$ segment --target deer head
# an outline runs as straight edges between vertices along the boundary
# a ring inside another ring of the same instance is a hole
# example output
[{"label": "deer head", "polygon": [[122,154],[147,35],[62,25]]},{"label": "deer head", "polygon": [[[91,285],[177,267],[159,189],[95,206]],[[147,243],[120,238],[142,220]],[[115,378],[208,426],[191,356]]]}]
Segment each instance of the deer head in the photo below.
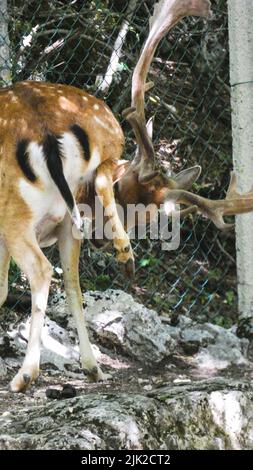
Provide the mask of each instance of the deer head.
[{"label": "deer head", "polygon": [[126,161],[121,163],[118,167],[115,174],[115,191],[118,202],[124,207],[130,203],[142,203],[146,205],[154,203],[158,206],[168,201],[189,206],[180,213],[185,214],[199,212],[211,219],[220,230],[230,229],[234,224],[226,224],[222,218],[226,215],[233,215],[253,211],[253,191],[240,196],[236,190],[236,179],[233,173],[226,199],[214,201],[196,195],[188,191],[199,176],[202,168],[197,165],[182,171],[176,175],[168,175],[158,162],[152,142],[152,119],[146,123],[145,112],[145,93],[154,86],[152,82],[147,82],[148,71],[158,45],[162,38],[184,17],[192,15],[211,18],[210,0],[161,0],[154,6],[154,13],[150,20],[150,31],[132,77],[132,98],[131,107],[124,110],[123,115],[131,125],[134,132],[137,145],[137,149],[135,157],[131,163]]}]

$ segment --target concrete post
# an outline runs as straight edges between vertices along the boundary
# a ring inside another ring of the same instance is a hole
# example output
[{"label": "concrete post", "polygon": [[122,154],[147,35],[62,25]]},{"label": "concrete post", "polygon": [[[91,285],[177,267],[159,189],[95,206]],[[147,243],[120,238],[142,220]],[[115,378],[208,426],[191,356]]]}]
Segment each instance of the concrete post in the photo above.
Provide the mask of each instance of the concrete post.
[{"label": "concrete post", "polygon": [[8,85],[11,83],[10,62],[10,47],[8,29],[8,17],[7,4],[7,0],[0,0],[0,86]]},{"label": "concrete post", "polygon": [[[232,115],[233,149],[233,161],[238,181],[238,188],[239,192],[244,192],[250,190],[253,186],[253,0],[228,0],[229,26],[230,71]],[[253,213],[251,214],[236,216],[236,240],[239,308],[239,320],[244,319],[245,317],[253,319]]]}]

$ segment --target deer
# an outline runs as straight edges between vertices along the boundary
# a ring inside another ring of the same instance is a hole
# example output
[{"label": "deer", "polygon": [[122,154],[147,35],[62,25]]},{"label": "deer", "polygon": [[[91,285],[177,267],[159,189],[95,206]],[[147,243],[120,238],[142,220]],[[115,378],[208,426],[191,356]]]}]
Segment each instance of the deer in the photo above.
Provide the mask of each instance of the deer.
[{"label": "deer", "polygon": [[[78,268],[80,255],[81,237],[73,237],[73,227],[81,234],[83,222],[77,206],[83,202],[93,204],[94,194],[98,196],[112,229],[117,259],[127,276],[134,275],[134,257],[127,231],[130,227],[124,227],[117,212],[116,201],[125,207],[130,203],[142,202],[146,205],[151,202],[158,206],[167,200],[187,206],[181,213],[199,212],[210,218],[220,230],[232,227],[224,222],[223,216],[253,211],[253,192],[239,195],[236,190],[236,179],[233,173],[226,199],[214,201],[203,198],[188,191],[201,172],[199,165],[169,177],[156,160],[150,129],[145,118],[145,92],[153,85],[146,82],[148,71],[159,42],[182,18],[193,15],[207,18],[211,16],[210,0],[161,0],[155,5],[150,24],[150,31],[134,70],[132,80],[132,105],[122,113],[133,129],[137,145],[137,151],[132,163],[121,159],[124,147],[124,136],[120,125],[105,102],[80,89],[68,85],[31,81],[20,82],[0,90],[0,307],[4,304],[8,293],[8,274],[10,259],[14,259],[29,281],[32,299],[31,322],[27,348],[23,363],[9,385],[12,392],[24,392],[39,377],[41,337],[53,268],[41,249],[57,243],[59,251],[69,312],[74,316],[78,335],[82,369],[91,381],[101,381],[107,379],[95,357],[90,343],[84,315]],[[87,184],[94,188],[94,192],[86,192]]]}]

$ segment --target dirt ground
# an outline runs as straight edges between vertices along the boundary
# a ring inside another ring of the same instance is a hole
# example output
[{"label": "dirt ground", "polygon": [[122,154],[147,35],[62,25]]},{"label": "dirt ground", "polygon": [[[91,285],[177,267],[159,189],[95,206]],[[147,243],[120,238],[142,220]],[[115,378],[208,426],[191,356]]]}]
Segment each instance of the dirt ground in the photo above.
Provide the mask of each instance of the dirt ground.
[{"label": "dirt ground", "polygon": [[63,373],[49,369],[43,364],[38,380],[24,393],[12,393],[9,388],[9,383],[14,374],[14,370],[9,371],[8,375],[4,380],[0,380],[0,414],[10,410],[25,408],[29,409],[51,400],[46,397],[46,390],[52,388],[61,390],[64,384],[71,384],[77,392],[77,396],[84,395],[98,394],[110,396],[119,393],[152,395],[167,385],[183,385],[217,377],[228,379],[247,381],[252,382],[253,378],[253,365],[241,368],[237,366],[231,367],[221,372],[219,371],[212,373],[191,366],[191,358],[187,356],[176,356],[158,366],[150,365],[144,366],[117,355],[113,358],[105,354],[103,356],[104,362],[108,364],[111,359],[114,364],[116,360],[123,368],[112,372],[112,368],[106,365],[102,365],[104,372],[112,373],[112,380],[101,383],[89,383],[84,375],[83,378],[73,378],[63,375]]}]

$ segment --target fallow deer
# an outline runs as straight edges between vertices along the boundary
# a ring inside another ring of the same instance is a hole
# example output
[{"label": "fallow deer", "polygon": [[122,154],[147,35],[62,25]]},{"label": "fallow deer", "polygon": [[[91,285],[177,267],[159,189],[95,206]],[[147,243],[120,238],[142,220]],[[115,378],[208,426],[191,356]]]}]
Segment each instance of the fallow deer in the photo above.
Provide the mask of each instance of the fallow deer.
[{"label": "fallow deer", "polygon": [[[81,220],[76,203],[87,202],[87,196],[83,190],[86,181],[93,181],[96,193],[100,198],[111,224],[114,235],[114,245],[118,253],[117,258],[124,265],[127,275],[133,273],[134,266],[133,255],[129,239],[117,213],[112,181],[119,178],[119,169],[126,169],[126,163],[119,164],[124,145],[123,133],[119,124],[105,103],[78,89],[63,85],[29,81],[18,83],[0,91],[0,306],[5,302],[8,289],[8,273],[10,258],[14,259],[29,280],[32,297],[32,317],[27,350],[23,364],[11,383],[11,391],[24,391],[38,377],[40,358],[40,341],[52,272],[52,267],[40,248],[58,243],[69,309],[75,318],[79,337],[81,361],[84,371],[94,380],[103,380],[104,376],[94,356],[89,340],[84,318],[78,270],[80,241],[72,236],[72,225],[81,228]],[[206,17],[210,15],[210,0],[161,0],[155,7],[150,32],[133,75],[132,88],[132,106],[123,113],[133,128],[138,146],[137,156],[117,184],[116,197],[124,206],[129,202],[154,202],[158,205],[168,199],[188,205],[188,212],[199,210],[211,218],[219,228],[224,228],[222,215],[239,213],[253,210],[253,195],[239,196],[235,191],[234,177],[226,200],[210,201],[186,191],[200,172],[199,166],[189,170],[174,178],[169,177],[157,167],[154,151],[146,126],[144,111],[144,92],[150,85],[146,83],[147,73],[159,41],[181,18],[191,15]]]}]

